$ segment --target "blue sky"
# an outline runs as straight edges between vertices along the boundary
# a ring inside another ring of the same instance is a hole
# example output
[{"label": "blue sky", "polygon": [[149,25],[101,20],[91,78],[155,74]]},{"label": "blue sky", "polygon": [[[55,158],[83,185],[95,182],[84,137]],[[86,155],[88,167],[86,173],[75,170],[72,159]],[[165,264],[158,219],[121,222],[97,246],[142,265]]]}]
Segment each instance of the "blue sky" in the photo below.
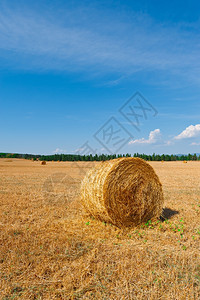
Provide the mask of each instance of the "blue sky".
[{"label": "blue sky", "polygon": [[[200,5],[199,1],[98,1],[37,1],[2,1],[0,3],[0,133],[0,152],[10,152],[43,154],[62,153],[81,153],[88,151],[100,153],[114,152],[127,153],[189,153],[200,152]],[[120,109],[127,103],[126,113],[122,114]],[[136,117],[132,123],[134,117],[130,109],[134,110]],[[147,109],[142,112],[141,105]],[[126,103],[134,95],[133,99]]]}]

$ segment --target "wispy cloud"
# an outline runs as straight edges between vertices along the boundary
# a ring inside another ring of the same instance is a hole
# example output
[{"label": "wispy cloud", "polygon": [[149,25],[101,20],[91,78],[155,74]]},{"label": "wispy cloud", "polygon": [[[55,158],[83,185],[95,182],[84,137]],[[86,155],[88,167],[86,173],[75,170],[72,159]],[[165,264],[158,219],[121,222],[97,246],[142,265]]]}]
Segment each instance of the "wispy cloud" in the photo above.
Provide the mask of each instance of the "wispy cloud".
[{"label": "wispy cloud", "polygon": [[200,144],[200,142],[194,142],[190,144],[193,146],[199,146]]},{"label": "wispy cloud", "polygon": [[74,152],[73,150],[74,153],[79,154],[85,150],[84,146],[83,148],[77,148]]},{"label": "wispy cloud", "polygon": [[[68,70],[66,71],[85,69],[87,65],[87,71],[98,72],[111,72],[116,71],[122,74],[131,74],[143,70],[157,70],[174,72],[181,74],[187,69],[186,76],[195,76],[200,75],[200,46],[198,34],[188,30],[186,26],[165,24],[160,24],[153,21],[146,15],[132,13],[131,18],[112,17],[94,9],[76,10],[69,8],[64,8],[65,13],[59,17],[58,12],[48,12],[48,14],[43,11],[28,10],[28,8],[13,9],[7,5],[4,6],[0,5],[0,50],[1,64],[6,62],[7,66],[24,69],[51,70]],[[117,84],[117,80],[110,83]]]},{"label": "wispy cloud", "polygon": [[160,129],[156,129],[152,131],[151,131],[149,135],[149,138],[147,139],[143,138],[130,141],[129,144],[129,145],[136,144],[153,144],[157,143],[160,139],[161,134]]},{"label": "wispy cloud", "polygon": [[58,148],[55,148],[57,149],[52,152],[55,154],[59,154],[66,153],[66,150]]},{"label": "wispy cloud", "polygon": [[198,125],[191,125],[189,126],[178,135],[174,137],[175,140],[179,140],[191,138],[196,137],[200,135],[200,124],[196,124]]},{"label": "wispy cloud", "polygon": [[164,145],[166,146],[170,146],[174,143],[170,140],[166,141],[165,141]]}]

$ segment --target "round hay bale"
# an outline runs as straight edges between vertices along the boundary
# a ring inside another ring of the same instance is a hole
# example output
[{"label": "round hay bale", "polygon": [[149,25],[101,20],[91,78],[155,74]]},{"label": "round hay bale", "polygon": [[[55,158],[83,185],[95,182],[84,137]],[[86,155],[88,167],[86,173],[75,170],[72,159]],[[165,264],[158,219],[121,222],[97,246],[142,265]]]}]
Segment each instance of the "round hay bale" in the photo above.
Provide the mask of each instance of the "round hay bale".
[{"label": "round hay bale", "polygon": [[46,165],[46,161],[41,161],[40,165],[41,164],[42,165]]},{"label": "round hay bale", "polygon": [[142,159],[128,157],[130,158],[121,158],[103,162],[99,164],[88,172],[82,182],[81,187],[81,196],[84,207],[92,216],[102,221],[108,222],[120,227],[136,225],[151,219],[155,219],[161,215],[164,200],[163,195],[162,186],[157,175],[152,167]]}]

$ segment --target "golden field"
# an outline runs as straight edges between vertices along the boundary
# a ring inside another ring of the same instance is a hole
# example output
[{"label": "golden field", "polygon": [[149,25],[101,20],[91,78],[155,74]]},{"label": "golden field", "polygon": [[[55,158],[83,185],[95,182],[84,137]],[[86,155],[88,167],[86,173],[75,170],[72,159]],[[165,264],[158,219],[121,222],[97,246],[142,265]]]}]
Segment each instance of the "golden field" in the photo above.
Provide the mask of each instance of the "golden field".
[{"label": "golden field", "polygon": [[80,183],[85,173],[95,163],[49,162],[44,166],[37,162],[16,159],[0,159],[0,299],[148,299],[200,299],[200,162],[189,162],[185,164],[181,162],[151,162],[163,185],[164,196],[165,200],[164,219],[147,223],[137,227],[122,230],[112,225],[97,221],[85,212],[80,201]]}]

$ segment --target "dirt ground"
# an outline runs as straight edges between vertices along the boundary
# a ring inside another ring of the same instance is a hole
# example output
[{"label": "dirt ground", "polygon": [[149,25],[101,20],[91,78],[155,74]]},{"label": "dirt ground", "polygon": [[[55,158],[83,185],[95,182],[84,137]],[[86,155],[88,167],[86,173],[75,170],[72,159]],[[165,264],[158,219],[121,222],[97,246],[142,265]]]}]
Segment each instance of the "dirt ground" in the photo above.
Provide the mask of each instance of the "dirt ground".
[{"label": "dirt ground", "polygon": [[80,183],[85,173],[95,163],[47,162],[47,165],[42,165],[38,162],[16,159],[0,159],[0,299],[133,299],[200,299],[200,162],[151,162],[163,185],[165,201],[163,213],[166,219],[147,223],[134,228],[122,230],[112,225],[97,221],[85,212],[80,201]]}]

